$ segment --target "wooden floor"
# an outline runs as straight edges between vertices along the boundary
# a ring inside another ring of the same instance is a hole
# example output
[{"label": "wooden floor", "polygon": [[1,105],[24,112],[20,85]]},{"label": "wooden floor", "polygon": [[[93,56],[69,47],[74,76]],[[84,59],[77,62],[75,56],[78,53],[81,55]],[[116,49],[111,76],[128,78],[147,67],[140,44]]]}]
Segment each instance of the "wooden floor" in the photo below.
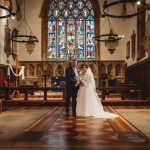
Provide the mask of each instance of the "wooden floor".
[{"label": "wooden floor", "polygon": [[[0,150],[8,149],[13,150],[52,150],[58,149],[61,150],[85,149],[96,150],[110,150],[108,149],[117,150],[137,150],[141,149],[146,150],[150,149],[150,139],[143,134],[142,132],[137,129],[126,120],[120,116],[120,117],[113,119],[100,119],[90,118],[72,117],[71,114],[68,118],[65,114],[63,107],[53,107],[50,111],[38,119],[24,130],[24,132],[17,136],[13,139],[4,141],[0,141]],[[121,108],[119,109],[126,108],[135,109],[141,107],[135,106],[130,107],[128,106],[119,106],[115,107],[105,107],[105,110],[111,112],[116,113],[114,108]],[[18,108],[16,107],[12,108],[5,108],[5,111],[2,113],[7,113],[7,111]],[[17,110],[18,112],[23,110],[25,108],[23,107]],[[143,106],[142,108],[149,109],[150,107]],[[42,108],[39,106],[37,107],[40,109]],[[31,105],[29,109],[32,109]]]}]

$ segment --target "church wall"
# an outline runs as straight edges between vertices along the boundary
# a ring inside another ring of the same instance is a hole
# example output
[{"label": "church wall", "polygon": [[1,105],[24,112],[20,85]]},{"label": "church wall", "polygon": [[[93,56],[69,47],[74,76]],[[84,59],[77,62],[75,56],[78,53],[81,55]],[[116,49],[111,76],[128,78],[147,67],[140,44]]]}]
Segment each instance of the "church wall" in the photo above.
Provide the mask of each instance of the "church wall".
[{"label": "church wall", "polygon": [[[137,62],[137,58],[136,60],[137,56],[137,17],[132,17],[134,18],[130,18],[125,20],[126,24],[126,31],[127,31],[125,35],[126,36],[125,38],[124,47],[125,55],[125,59],[127,63],[127,66],[129,66]],[[131,37],[133,33],[133,29],[135,31],[136,39],[135,52],[135,56],[133,59],[132,54],[132,42]],[[126,58],[126,49],[127,51],[126,47],[127,49],[126,45],[128,41],[130,41],[130,45],[129,58]]]},{"label": "church wall", "polygon": [[[108,50],[108,49],[105,45],[105,43],[101,43],[101,60],[125,60],[126,45],[126,41],[128,41],[128,39],[131,33],[133,32],[130,32],[134,29],[131,29],[136,27],[136,23],[135,20],[128,22],[128,20],[115,18],[109,18],[112,25],[113,29],[116,34],[120,35],[120,34],[125,36],[125,38],[120,40],[119,39],[118,46],[117,46],[115,51],[112,55]],[[109,25],[107,20],[106,22],[102,29],[101,28],[104,23],[105,19],[106,18],[102,19],[102,17],[100,21],[101,27],[100,25],[101,34],[105,34],[110,32],[110,30]],[[122,11],[122,7],[118,6],[117,5],[113,11],[110,11],[114,14],[116,14],[116,12],[120,12]],[[101,12],[103,15],[103,5],[102,5],[104,0],[103,1],[99,0],[99,3],[101,3]],[[131,25],[134,24],[135,24],[135,26]],[[132,26],[134,27],[131,27]]]},{"label": "church wall", "polygon": [[[119,40],[118,45],[116,48],[116,49],[112,55],[108,50],[108,49],[105,45],[105,43],[101,43],[101,60],[124,60],[125,56],[125,44],[124,44],[126,40],[126,37],[123,39]],[[113,26],[113,31],[114,29],[115,33],[120,34],[122,34],[126,36],[126,34],[128,34],[128,31],[126,31],[125,21],[121,19],[114,19],[110,18],[111,23]],[[105,24],[101,31],[101,34],[105,34],[110,32],[109,26],[108,23],[105,23]],[[102,26],[105,20],[105,18],[103,19],[101,19],[101,26]]]},{"label": "church wall", "polygon": [[[126,79],[127,82],[131,82],[139,84],[143,89],[144,94],[143,95],[144,98],[146,99],[150,99],[150,90],[149,92],[150,86],[150,60],[147,52],[144,48],[145,56],[144,58],[143,56],[143,52],[138,54],[140,56],[136,55],[137,59],[138,57],[141,58],[137,63],[137,60],[131,62],[131,60],[128,60],[128,68],[127,66],[125,73],[126,71],[125,75]],[[142,32],[144,28],[145,31],[145,34],[150,34],[149,25],[150,24],[146,25],[148,16],[147,12],[145,15],[145,18],[143,16],[143,20],[144,18],[145,20],[145,26],[146,27],[142,26],[141,27]],[[146,46],[144,45],[145,41],[139,40],[140,44],[143,45],[146,49]],[[148,51],[149,49],[149,44],[150,44],[148,40],[146,45],[148,46]],[[147,3],[150,4],[150,0],[146,0]],[[144,49],[139,49],[139,51],[142,50]],[[142,19],[141,21],[143,21]],[[141,57],[140,55],[141,53]]]},{"label": "church wall", "polygon": [[[25,44],[19,44],[18,47],[19,60],[25,61],[24,60],[28,61],[32,60],[35,61],[33,60],[40,61],[41,59],[41,18],[39,17],[41,9],[42,3],[44,1],[38,0],[25,0],[25,15],[26,15],[25,17],[34,35],[38,37],[39,42],[37,43],[36,44],[35,49],[31,55],[26,51]],[[24,23],[23,23],[20,28],[20,33],[25,33],[24,27]],[[30,34],[29,31],[28,29],[28,34]]]},{"label": "church wall", "polygon": [[[114,54],[110,54],[110,53],[107,49],[107,48],[103,42],[101,45],[101,60],[125,60],[127,61],[127,64],[130,65],[136,62],[130,57],[130,59],[126,60],[126,49],[126,45],[127,41],[131,41],[131,36],[133,32],[134,29],[135,31],[135,35],[137,32],[137,17],[134,17],[129,19],[109,18],[112,25],[113,29],[115,32],[115,33],[120,34],[125,36],[126,37],[120,40],[119,39],[118,46],[116,48],[116,52],[115,50]],[[109,33],[108,23],[105,23],[104,27],[102,28],[102,32],[100,33]],[[120,5],[118,7],[116,6],[112,12],[114,14],[118,14],[115,12],[120,12],[122,11],[122,7],[119,7]],[[105,20],[106,19],[101,19],[101,26],[102,26]],[[103,12],[103,7],[101,4],[101,12]],[[137,46],[136,47],[137,49]],[[130,52],[131,54],[131,51]]]},{"label": "church wall", "polygon": [[[126,58],[127,66],[130,66],[134,64],[138,63],[138,61],[142,61],[148,58],[148,55],[146,51],[144,49],[145,53],[145,57],[141,58],[143,59],[137,60],[139,56],[138,57],[137,48],[137,40],[136,42],[136,53],[134,61],[133,58],[131,56],[131,47],[130,50],[130,57],[131,58],[127,59]],[[136,24],[137,20],[137,16],[136,18],[133,18],[136,20],[131,19],[131,21],[127,23],[129,24],[128,27],[129,25],[133,27],[130,28],[128,29],[132,31],[131,32],[133,31],[131,29],[133,28],[134,29],[135,27],[136,31],[135,29],[136,33],[136,41],[137,39],[137,22]],[[146,25],[147,20],[148,16],[148,13],[146,13],[145,16],[145,27]],[[146,0],[146,3],[150,4],[150,0]],[[142,28],[146,28],[143,26],[139,27],[143,30]],[[139,41],[140,42],[141,42],[140,38]],[[141,50],[140,48],[139,51]],[[145,32],[147,32],[146,30]]]},{"label": "church wall", "polygon": [[[26,5],[26,12],[25,10],[26,15],[26,19],[30,27],[35,35],[36,36],[38,37],[39,43],[37,43],[34,51],[30,56],[27,52],[24,44],[18,44],[18,48],[19,60],[22,61],[40,61],[41,59],[41,18],[39,17],[43,1],[39,0],[34,1],[36,0],[29,1],[31,0],[27,0],[25,1]],[[126,42],[131,39],[131,35],[134,28],[136,32],[136,17],[134,18],[125,20],[121,19],[114,19],[110,18],[112,24],[115,32],[118,34],[124,34],[125,36],[125,38],[119,41],[119,43],[114,54],[110,54],[109,52],[103,43],[100,44],[101,48],[100,47],[101,53],[100,51],[101,60],[123,60],[125,59],[126,47]],[[24,23],[22,22],[19,27],[20,33],[24,33],[25,32],[23,28],[24,28]],[[109,32],[108,27],[108,25],[107,25],[103,27],[102,33],[105,33],[105,31]],[[127,60],[128,65],[130,65],[135,62],[131,58]],[[100,5],[101,4],[101,12],[102,14],[102,9],[103,1],[99,0],[98,1]],[[101,26],[102,25],[105,19],[101,19],[100,22]],[[6,59],[3,53],[3,60],[5,63]],[[23,9],[23,4],[22,6],[21,4],[21,9]],[[21,22],[16,22],[16,24],[19,24]],[[23,17],[23,10],[22,11],[22,19]],[[118,9],[115,9],[115,11],[118,11]],[[3,31],[2,29],[1,32]]]}]

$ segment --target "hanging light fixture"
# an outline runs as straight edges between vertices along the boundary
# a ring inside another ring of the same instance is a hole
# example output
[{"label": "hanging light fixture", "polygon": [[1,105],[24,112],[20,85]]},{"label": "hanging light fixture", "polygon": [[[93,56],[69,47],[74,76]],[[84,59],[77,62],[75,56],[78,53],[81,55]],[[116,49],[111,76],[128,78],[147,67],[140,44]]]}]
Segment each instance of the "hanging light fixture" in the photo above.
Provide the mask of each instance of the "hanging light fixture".
[{"label": "hanging light fixture", "polygon": [[28,43],[27,41],[25,45],[27,50],[27,51],[31,56],[31,54],[34,50],[36,44],[34,43],[36,42],[31,42],[32,40],[30,36],[28,39]]},{"label": "hanging light fixture", "polygon": [[117,41],[114,37],[113,35],[113,31],[114,30],[110,29],[110,33],[107,40],[105,41],[105,45],[108,49],[108,51],[112,54],[113,54],[115,50],[118,45],[118,41],[120,39],[122,38],[117,36],[118,40]]},{"label": "hanging light fixture", "polygon": [[100,31],[101,31],[105,24],[107,20],[108,21],[108,25],[109,25],[110,32],[106,34],[103,34],[95,36],[95,41],[98,42],[104,42],[106,47],[107,47],[109,52],[112,54],[113,54],[115,50],[118,45],[118,41],[122,39],[123,37],[124,39],[124,35],[119,35],[114,32],[113,27],[111,23],[109,18],[107,17],[104,22],[104,23],[101,28]]},{"label": "hanging light fixture", "polygon": [[[106,16],[116,18],[130,18],[138,15],[150,10],[150,6],[146,3],[145,4],[145,0],[118,0],[114,1],[106,0],[104,1],[103,10],[104,16]],[[116,8],[121,8],[121,6],[122,6],[124,10],[119,15],[118,10],[115,14],[115,10],[114,12],[116,6],[119,6]],[[141,9],[139,10],[137,10],[137,6],[138,7],[141,6]],[[129,10],[131,11],[127,11],[127,9]]]},{"label": "hanging light fixture", "polygon": [[24,1],[24,18],[22,22],[20,24],[17,29],[18,29],[21,24],[24,23],[25,28],[25,32],[27,33],[23,34],[19,34],[13,35],[12,36],[10,40],[15,42],[26,43],[26,45],[27,51],[31,54],[32,52],[31,52],[31,48],[32,46],[32,51],[33,51],[34,46],[35,48],[35,42],[39,42],[37,38],[33,33],[26,19],[25,12],[25,0]]},{"label": "hanging light fixture", "polygon": [[[0,12],[1,10],[0,15],[0,19],[4,19],[15,15],[16,14],[12,12],[12,0],[1,0],[0,3]],[[2,13],[3,12],[5,13]]]}]

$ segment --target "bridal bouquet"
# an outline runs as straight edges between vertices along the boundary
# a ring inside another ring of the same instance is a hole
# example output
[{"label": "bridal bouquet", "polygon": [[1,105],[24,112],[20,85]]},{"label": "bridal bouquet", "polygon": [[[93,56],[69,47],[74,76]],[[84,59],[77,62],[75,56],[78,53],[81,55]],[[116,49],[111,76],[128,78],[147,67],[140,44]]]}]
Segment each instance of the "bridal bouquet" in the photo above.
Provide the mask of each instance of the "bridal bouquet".
[{"label": "bridal bouquet", "polygon": [[76,82],[77,80],[76,84],[79,85],[86,85],[87,80],[85,76],[79,76],[77,77],[76,78]]}]

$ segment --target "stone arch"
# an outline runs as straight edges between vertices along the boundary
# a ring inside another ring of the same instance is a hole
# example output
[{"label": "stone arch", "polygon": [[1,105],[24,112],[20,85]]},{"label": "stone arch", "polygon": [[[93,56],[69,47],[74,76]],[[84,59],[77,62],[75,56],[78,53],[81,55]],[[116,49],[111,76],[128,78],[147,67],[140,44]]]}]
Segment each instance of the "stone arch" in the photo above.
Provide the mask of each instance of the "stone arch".
[{"label": "stone arch", "polygon": [[64,75],[64,71],[63,66],[62,64],[58,64],[55,71],[55,75],[58,76],[63,76]]},{"label": "stone arch", "polygon": [[53,64],[50,63],[48,64],[47,65],[48,74],[51,78],[52,77],[54,73],[53,70]]},{"label": "stone arch", "polygon": [[115,67],[115,75],[117,76],[121,76],[122,74],[122,68],[121,64],[117,64]]},{"label": "stone arch", "polygon": [[37,64],[36,71],[36,75],[37,77],[41,77],[42,75],[43,70],[41,64]]},{"label": "stone arch", "polygon": [[35,75],[35,66],[32,64],[30,64],[29,67],[29,76],[34,77]]},{"label": "stone arch", "polygon": [[109,64],[107,68],[108,73],[108,77],[111,79],[113,79],[115,75],[114,73],[114,69],[113,64]]}]

